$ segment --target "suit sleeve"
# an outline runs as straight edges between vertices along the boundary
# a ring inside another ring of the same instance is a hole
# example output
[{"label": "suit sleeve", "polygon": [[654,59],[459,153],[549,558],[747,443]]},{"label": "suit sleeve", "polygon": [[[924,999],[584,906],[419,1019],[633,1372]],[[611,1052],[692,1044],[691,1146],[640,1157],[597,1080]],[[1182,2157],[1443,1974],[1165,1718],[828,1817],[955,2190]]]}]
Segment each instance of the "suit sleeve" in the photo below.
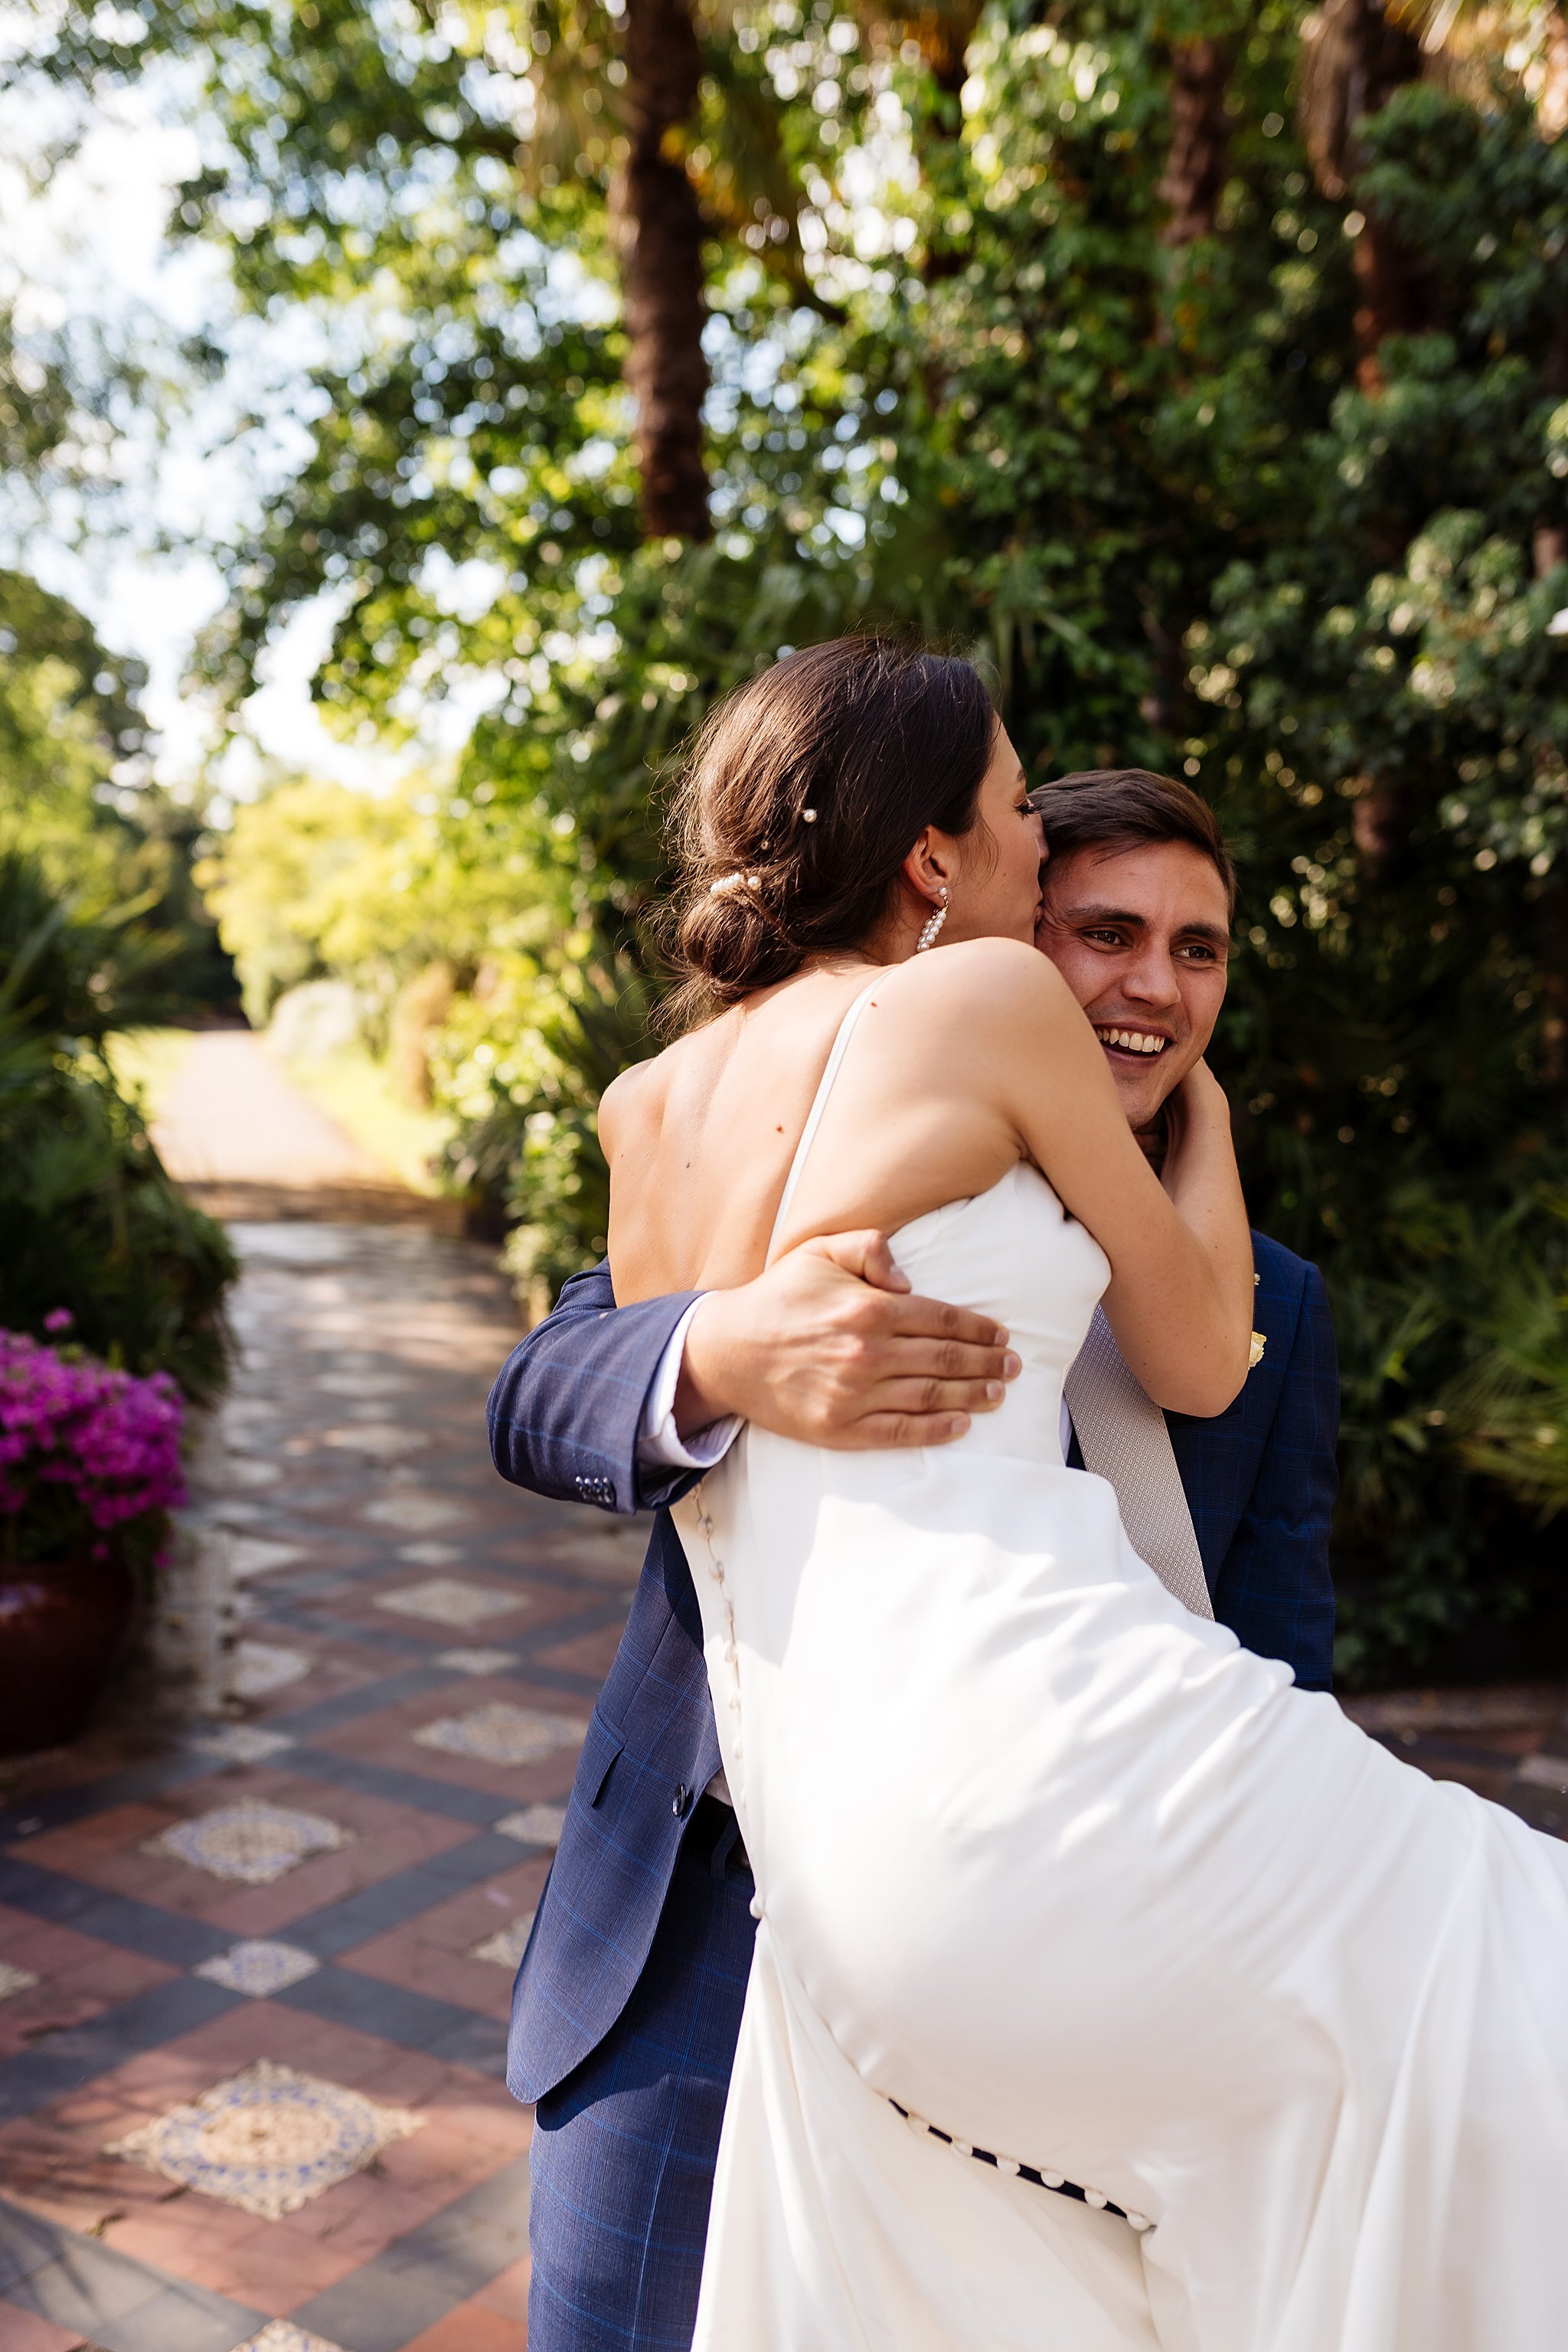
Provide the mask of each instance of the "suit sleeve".
[{"label": "suit sleeve", "polygon": [[682,1293],[617,1307],[607,1260],[565,1284],[553,1312],[525,1337],[505,1363],[489,1394],[488,1416],[492,1459],[503,1478],[544,1496],[590,1503],[619,1514],[657,1507],[683,1493],[697,1474],[670,1468],[639,1473],[636,1449],[645,1403],[670,1335],[700,1293]]},{"label": "suit sleeve", "polygon": [[1226,1589],[1250,1595],[1254,1616],[1265,1591],[1279,1622],[1258,1630],[1249,1645],[1293,1661],[1300,1687],[1327,1689],[1331,1686],[1335,1606],[1330,1563],[1331,1522],[1338,1482],[1339,1381],[1334,1331],[1322,1279],[1316,1266],[1309,1265],[1288,1370],[1249,1499],[1215,1582],[1215,1615],[1226,1620]]}]

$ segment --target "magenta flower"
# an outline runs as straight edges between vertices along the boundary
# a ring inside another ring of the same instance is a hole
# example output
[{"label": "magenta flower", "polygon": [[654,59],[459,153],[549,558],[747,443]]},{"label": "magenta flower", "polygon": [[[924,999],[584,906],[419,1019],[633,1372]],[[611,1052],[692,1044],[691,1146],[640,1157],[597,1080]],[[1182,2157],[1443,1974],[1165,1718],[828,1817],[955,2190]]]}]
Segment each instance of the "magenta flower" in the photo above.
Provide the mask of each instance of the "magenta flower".
[{"label": "magenta flower", "polygon": [[44,1327],[47,1331],[53,1333],[64,1332],[71,1328],[74,1323],[74,1317],[70,1309],[62,1307],[51,1311],[44,1319]]},{"label": "magenta flower", "polygon": [[[69,1360],[26,1335],[0,1329],[0,1547],[27,1558],[62,1557],[83,1546],[96,1551],[111,1529],[134,1538],[185,1500],[180,1447],[184,1407],[173,1381],[164,1373],[138,1378],[73,1350]],[[50,1330],[69,1326],[69,1310],[58,1309],[46,1320]]]}]

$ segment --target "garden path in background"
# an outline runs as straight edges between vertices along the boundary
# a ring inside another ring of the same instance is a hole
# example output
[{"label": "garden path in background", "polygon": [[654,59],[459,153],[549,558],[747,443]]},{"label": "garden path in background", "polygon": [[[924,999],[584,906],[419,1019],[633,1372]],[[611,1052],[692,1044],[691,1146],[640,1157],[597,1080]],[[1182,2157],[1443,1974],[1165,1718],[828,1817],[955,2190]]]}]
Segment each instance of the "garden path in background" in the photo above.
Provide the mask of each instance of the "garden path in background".
[{"label": "garden path in background", "polygon": [[415,1194],[388,1175],[326,1110],[289,1079],[252,1032],[220,1028],[195,1033],[152,1124],[152,1137],[167,1169],[205,1209],[226,1219],[306,1217],[416,1223],[437,1230],[455,1230],[460,1220],[459,1204]]},{"label": "garden path in background", "polygon": [[228,1712],[174,1731],[104,1731],[13,1772],[0,1824],[0,2337],[6,2352],[523,2352],[530,2115],[508,2097],[502,2077],[510,1980],[553,1847],[584,1724],[624,1622],[646,1532],[638,1524],[527,1497],[497,1479],[485,1445],[483,1399],[519,1326],[489,1250],[415,1228],[293,1222],[236,1225],[244,1270],[233,1309],[241,1352],[202,1507],[230,1549],[239,1614]]}]

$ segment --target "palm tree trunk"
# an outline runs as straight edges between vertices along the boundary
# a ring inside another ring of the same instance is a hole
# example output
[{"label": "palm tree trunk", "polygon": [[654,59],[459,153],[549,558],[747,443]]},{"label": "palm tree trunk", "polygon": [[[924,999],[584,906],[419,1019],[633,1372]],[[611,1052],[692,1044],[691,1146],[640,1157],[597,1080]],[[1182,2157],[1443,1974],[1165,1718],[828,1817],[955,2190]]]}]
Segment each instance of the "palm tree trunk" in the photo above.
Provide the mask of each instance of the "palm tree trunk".
[{"label": "palm tree trunk", "polygon": [[611,216],[621,264],[625,320],[629,346],[625,376],[637,405],[634,444],[641,476],[643,520],[647,535],[706,541],[711,533],[701,411],[710,379],[701,341],[706,314],[701,254],[704,228],[699,202],[684,165],[664,152],[667,133],[690,120],[697,107],[701,74],[700,54],[687,0],[626,0],[625,42],[630,151],[611,191]]},{"label": "palm tree trunk", "polygon": [[[1389,18],[1382,0],[1324,0],[1302,27],[1300,110],[1303,136],[1320,188],[1332,199],[1346,196],[1367,159],[1358,126],[1384,107],[1400,87],[1419,78],[1422,59],[1419,39]],[[1379,350],[1389,334],[1417,332],[1432,322],[1427,275],[1389,223],[1367,208],[1364,226],[1355,240],[1353,264],[1360,298],[1354,317],[1358,381],[1373,394],[1384,388]]]},{"label": "palm tree trunk", "polygon": [[1229,119],[1224,105],[1236,45],[1230,40],[1205,38],[1175,44],[1171,54],[1169,89],[1171,131],[1166,164],[1159,193],[1168,211],[1161,240],[1176,249],[1215,234],[1218,204],[1229,172]]}]

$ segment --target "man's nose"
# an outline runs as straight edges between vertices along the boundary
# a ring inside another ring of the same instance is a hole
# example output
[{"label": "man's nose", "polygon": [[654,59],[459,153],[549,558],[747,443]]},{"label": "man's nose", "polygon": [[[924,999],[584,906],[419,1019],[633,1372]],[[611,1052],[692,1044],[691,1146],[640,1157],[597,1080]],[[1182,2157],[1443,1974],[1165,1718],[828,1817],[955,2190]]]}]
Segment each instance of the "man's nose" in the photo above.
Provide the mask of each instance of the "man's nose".
[{"label": "man's nose", "polygon": [[1163,942],[1147,942],[1120,976],[1124,994],[1152,1007],[1166,1008],[1181,1001],[1180,974],[1168,947]]}]

